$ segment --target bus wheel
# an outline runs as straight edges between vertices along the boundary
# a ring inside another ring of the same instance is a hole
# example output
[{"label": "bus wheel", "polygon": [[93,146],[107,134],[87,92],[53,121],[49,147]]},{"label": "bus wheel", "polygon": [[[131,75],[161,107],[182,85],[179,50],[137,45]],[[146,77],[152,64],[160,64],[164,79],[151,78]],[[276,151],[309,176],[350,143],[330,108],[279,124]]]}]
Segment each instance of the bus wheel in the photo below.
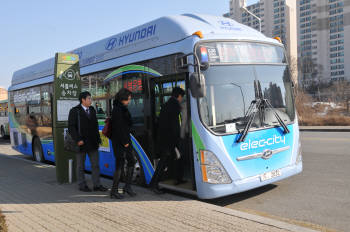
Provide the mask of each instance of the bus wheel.
[{"label": "bus wheel", "polygon": [[[132,179],[132,183],[142,186],[145,186],[145,179],[143,170],[142,165],[141,163],[138,155],[134,149],[132,149],[132,152],[134,156],[136,159],[136,163],[134,167],[134,170]],[[122,180],[124,183],[126,179],[127,167],[127,162],[125,162],[124,169],[124,175],[122,176]]]},{"label": "bus wheel", "polygon": [[44,158],[42,146],[39,138],[36,137],[33,142],[33,159],[37,161],[38,162],[44,162]]},{"label": "bus wheel", "polygon": [[133,182],[137,184],[137,185],[144,186],[146,185],[146,181],[145,180],[143,168],[139,158],[138,153],[137,155],[135,151],[134,153],[137,161],[134,167],[134,169]]},{"label": "bus wheel", "polygon": [[0,137],[4,139],[5,137],[5,131],[3,127],[4,126],[1,126],[0,133]]}]

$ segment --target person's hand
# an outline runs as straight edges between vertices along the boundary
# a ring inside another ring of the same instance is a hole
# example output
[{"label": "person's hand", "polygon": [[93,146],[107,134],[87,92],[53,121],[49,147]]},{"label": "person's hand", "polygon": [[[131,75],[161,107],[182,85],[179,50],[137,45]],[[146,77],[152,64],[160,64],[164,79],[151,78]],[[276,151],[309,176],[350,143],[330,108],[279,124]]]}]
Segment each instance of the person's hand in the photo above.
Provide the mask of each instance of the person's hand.
[{"label": "person's hand", "polygon": [[78,146],[80,146],[84,145],[84,142],[82,140],[78,142]]},{"label": "person's hand", "polygon": [[123,146],[127,148],[128,146],[129,148],[129,143],[127,144],[126,144]]}]

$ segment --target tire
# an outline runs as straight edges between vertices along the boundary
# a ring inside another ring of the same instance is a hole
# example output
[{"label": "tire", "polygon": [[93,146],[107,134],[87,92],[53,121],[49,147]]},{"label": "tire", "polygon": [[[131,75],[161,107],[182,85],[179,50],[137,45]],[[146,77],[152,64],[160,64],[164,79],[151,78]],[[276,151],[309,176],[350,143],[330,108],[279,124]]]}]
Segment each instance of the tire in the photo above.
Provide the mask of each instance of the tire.
[{"label": "tire", "polygon": [[34,137],[33,144],[33,159],[38,162],[43,162],[45,161],[42,147],[40,140],[37,136],[35,139]]},{"label": "tire", "polygon": [[146,186],[146,183],[144,173],[143,167],[139,157],[137,153],[134,150],[134,154],[136,158],[136,160],[137,160],[135,165],[134,168],[133,183],[137,183],[135,184],[142,186]]},{"label": "tire", "polygon": [[[133,177],[132,179],[132,183],[137,185],[144,186],[146,185],[146,183],[144,175],[143,168],[138,155],[134,149],[132,149],[132,152],[134,156],[136,159],[136,163],[134,167]],[[125,162],[123,175],[122,176],[122,181],[125,182],[125,178],[126,178],[125,174],[127,170],[127,162]]]}]

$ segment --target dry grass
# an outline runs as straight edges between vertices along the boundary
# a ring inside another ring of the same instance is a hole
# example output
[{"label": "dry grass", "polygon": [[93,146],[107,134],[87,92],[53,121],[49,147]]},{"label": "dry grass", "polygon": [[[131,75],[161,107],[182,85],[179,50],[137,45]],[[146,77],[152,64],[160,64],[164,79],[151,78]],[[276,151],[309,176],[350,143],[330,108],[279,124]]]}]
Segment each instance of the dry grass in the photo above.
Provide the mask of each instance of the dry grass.
[{"label": "dry grass", "polygon": [[320,105],[312,107],[313,99],[309,96],[301,91],[297,91],[296,96],[296,106],[298,114],[299,120],[299,124],[305,126],[350,126],[350,117],[345,115],[346,110],[345,106],[341,108],[329,109],[326,115],[320,115],[320,112],[325,112],[325,108],[328,107],[324,105]]},{"label": "dry grass", "polygon": [[7,232],[7,228],[5,218],[4,214],[3,216],[0,209],[0,232]]}]

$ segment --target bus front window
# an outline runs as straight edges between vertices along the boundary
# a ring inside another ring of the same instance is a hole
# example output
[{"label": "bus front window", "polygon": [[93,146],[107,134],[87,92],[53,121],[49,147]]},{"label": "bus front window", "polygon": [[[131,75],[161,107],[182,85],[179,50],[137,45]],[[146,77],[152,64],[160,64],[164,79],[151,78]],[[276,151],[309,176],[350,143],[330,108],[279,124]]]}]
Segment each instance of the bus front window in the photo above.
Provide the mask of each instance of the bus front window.
[{"label": "bus front window", "polygon": [[[199,110],[202,121],[208,128],[217,133],[235,133],[244,128],[247,122],[244,117],[251,103],[255,99],[254,80],[260,80],[262,93],[264,98],[268,99],[274,109],[286,124],[291,123],[295,117],[293,100],[292,95],[291,82],[287,65],[214,65],[204,72],[206,83],[206,96],[199,99]],[[264,121],[260,122],[257,116],[253,122],[252,128],[279,126],[278,120],[274,117],[272,109],[266,108],[265,113]]]}]

